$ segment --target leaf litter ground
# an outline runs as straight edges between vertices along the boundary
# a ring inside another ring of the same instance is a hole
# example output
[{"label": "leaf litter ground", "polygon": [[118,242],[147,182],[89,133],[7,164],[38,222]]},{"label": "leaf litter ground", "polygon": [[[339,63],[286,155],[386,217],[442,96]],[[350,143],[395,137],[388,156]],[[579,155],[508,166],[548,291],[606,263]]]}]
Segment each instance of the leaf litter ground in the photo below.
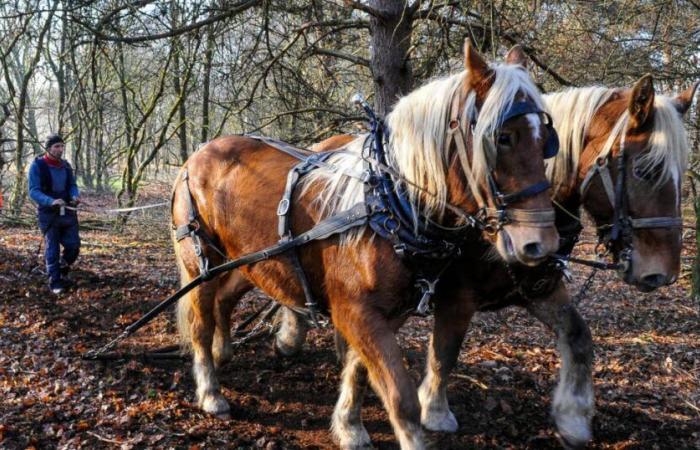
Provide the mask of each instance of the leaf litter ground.
[{"label": "leaf litter ground", "polygon": [[[135,217],[121,234],[99,225],[99,217],[84,217],[82,254],[71,276],[77,287],[58,297],[49,293],[37,251],[41,238],[34,228],[0,225],[0,448],[255,448],[274,449],[333,448],[328,426],[337,392],[339,373],[330,329],[312,330],[300,356],[285,359],[274,356],[269,337],[236,348],[233,361],[222,368],[220,378],[224,394],[232,406],[232,419],[222,420],[204,414],[196,408],[190,360],[93,362],[81,360],[81,354],[108,341],[177,288],[178,278],[168,234],[168,214],[163,211]],[[599,274],[578,308],[593,331],[595,351],[594,374],[597,407],[592,448],[607,449],[700,448],[700,326],[698,305],[689,295],[689,277],[683,276],[678,284],[644,295],[622,284],[614,274]],[[427,433],[427,439],[437,449],[480,448],[559,448],[548,413],[559,364],[552,333],[520,309],[480,314],[474,320],[450,383],[449,399],[461,426],[456,434]],[[137,354],[177,343],[173,311],[168,311],[123,343],[117,350]],[[401,343],[416,383],[421,379],[432,319],[412,317],[400,332]],[[380,401],[369,393],[362,414],[376,448],[398,449]],[[243,299],[233,321],[240,321],[263,303],[265,296],[255,290]],[[590,270],[575,268],[570,290],[574,294]],[[590,252],[593,236],[586,236],[579,251]],[[685,246],[692,250],[694,235],[686,232]]]}]

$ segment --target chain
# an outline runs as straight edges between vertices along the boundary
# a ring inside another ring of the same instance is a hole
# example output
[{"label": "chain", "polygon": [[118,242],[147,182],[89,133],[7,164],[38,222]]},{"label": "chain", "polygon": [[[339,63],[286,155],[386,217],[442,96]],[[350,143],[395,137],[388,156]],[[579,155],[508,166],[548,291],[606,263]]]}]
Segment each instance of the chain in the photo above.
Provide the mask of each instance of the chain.
[{"label": "chain", "polygon": [[[274,325],[264,318],[261,318],[258,322],[252,329],[239,339],[232,341],[231,345],[235,347],[242,345],[256,338],[261,336],[267,332],[271,335],[274,331]],[[266,329],[260,329],[264,326],[266,326]]]},{"label": "chain", "polygon": [[578,293],[573,297],[572,302],[576,307],[584,297],[592,285],[593,280],[598,270],[597,268],[593,268],[591,272],[586,279],[582,285]]},{"label": "chain", "polygon": [[[241,330],[237,330],[237,333],[246,333],[239,339],[235,340],[230,344],[233,346],[239,346],[251,341],[256,338],[261,336],[267,332],[271,335],[275,330],[275,325],[269,321],[280,307],[280,304],[272,301],[271,305],[267,308],[253,328],[249,332],[244,332]],[[257,313],[252,316],[254,318],[257,314]],[[264,325],[266,329],[263,329]]]},{"label": "chain", "polygon": [[[519,294],[525,301],[529,302],[533,300],[526,294],[509,264],[504,264],[507,273],[514,285],[513,289],[505,296],[507,298],[515,294]],[[595,276],[597,274],[598,268],[593,268],[592,270],[582,285],[579,291],[572,299],[573,305],[578,305],[583,298],[584,298],[591,287]]]},{"label": "chain", "polygon": [[116,347],[117,343],[129,336],[131,333],[128,331],[124,331],[119,335],[115,338],[110,341],[102,347],[98,349],[89,351],[82,355],[82,358],[88,360],[95,360],[105,353],[112,350]]},{"label": "chain", "polygon": [[514,288],[506,295],[506,299],[507,298],[517,293],[526,301],[530,302],[531,300],[527,294],[523,290],[520,283],[518,281],[517,277],[513,271],[510,264],[505,263],[504,265],[507,273],[514,285]]}]

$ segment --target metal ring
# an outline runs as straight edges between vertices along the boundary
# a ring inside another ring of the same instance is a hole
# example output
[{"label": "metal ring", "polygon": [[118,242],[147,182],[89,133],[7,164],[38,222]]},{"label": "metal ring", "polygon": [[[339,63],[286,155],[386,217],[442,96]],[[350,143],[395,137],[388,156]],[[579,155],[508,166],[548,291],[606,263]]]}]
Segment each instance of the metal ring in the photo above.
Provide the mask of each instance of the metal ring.
[{"label": "metal ring", "polygon": [[[382,227],[389,233],[393,235],[394,234],[401,228],[401,224],[393,215],[389,215],[384,219],[382,223]],[[389,228],[388,226],[392,220],[396,223],[396,227],[392,228]]]},{"label": "metal ring", "polygon": [[492,220],[488,220],[488,221],[484,223],[483,229],[488,235],[493,236],[497,235],[501,228],[497,221]]}]

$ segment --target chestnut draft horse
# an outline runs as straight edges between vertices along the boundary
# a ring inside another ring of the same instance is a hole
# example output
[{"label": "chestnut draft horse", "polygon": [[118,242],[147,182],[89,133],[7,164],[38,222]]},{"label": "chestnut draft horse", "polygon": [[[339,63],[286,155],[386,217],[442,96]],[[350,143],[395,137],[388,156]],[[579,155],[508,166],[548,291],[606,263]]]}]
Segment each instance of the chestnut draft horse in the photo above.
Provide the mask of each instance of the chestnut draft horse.
[{"label": "chestnut draft horse", "polygon": [[[674,98],[655,94],[651,76],[644,76],[630,89],[614,89],[602,87],[578,88],[544,96],[546,106],[554,118],[554,125],[562,141],[562,148],[556,159],[548,161],[548,177],[555,187],[556,221],[561,240],[558,256],[566,256],[572,251],[581,230],[579,212],[581,205],[594,218],[601,241],[621,267],[619,274],[625,282],[647,292],[676,281],[680,265],[681,237],[680,182],[686,166],[689,148],[681,117],[690,108],[698,82]],[[591,373],[592,347],[589,329],[573,305],[562,281],[562,266],[555,261],[532,268],[517,265],[509,267],[497,262],[479,260],[477,252],[471,252],[455,262],[438,286],[435,300],[435,321],[425,378],[419,389],[422,424],[429,430],[455,432],[458,426],[455,416],[449,409],[446,392],[448,376],[456,362],[461,344],[473,314],[477,311],[494,310],[511,305],[523,306],[556,334],[562,360],[559,384],[554,393],[552,412],[561,439],[566,446],[579,447],[590,441],[594,402]],[[286,356],[296,353],[302,345],[308,328],[306,322],[292,311],[284,308],[278,312],[275,349]],[[335,136],[317,145],[313,150],[321,151],[341,147],[351,140],[350,136]],[[615,222],[619,233],[613,236]]]},{"label": "chestnut draft horse", "polygon": [[[572,89],[543,97],[562,141],[562,150],[548,166],[548,175],[555,189],[558,228],[563,242],[558,252],[568,256],[576,241],[581,226],[577,219],[581,205],[590,214],[596,225],[601,243],[621,266],[619,273],[624,281],[645,293],[676,281],[680,267],[682,221],[681,216],[681,180],[686,168],[689,148],[681,116],[689,108],[697,84],[673,99],[655,94],[651,76],[645,75],[630,89],[612,89],[597,87]],[[593,356],[591,335],[587,325],[575,308],[563,283],[561,265],[544,264],[537,268],[513,267],[495,263],[482,265],[469,274],[482,282],[468,286],[459,268],[473,267],[473,255],[467,255],[458,263],[435,298],[435,320],[425,376],[419,390],[422,424],[431,430],[456,431],[458,423],[449,408],[446,393],[448,376],[455,363],[470,320],[476,311],[492,310],[511,305],[522,305],[535,317],[555,332],[561,359],[559,383],[553,395],[552,412],[562,444],[568,447],[582,447],[592,439],[591,420],[595,410],[591,368]]]},{"label": "chestnut draft horse", "polygon": [[[386,123],[391,135],[386,143],[385,173],[391,173],[396,186],[403,186],[414,215],[414,229],[422,229],[428,222],[442,230],[456,230],[464,252],[480,240],[480,232],[467,232],[466,219],[474,219],[478,209],[487,213],[475,222],[491,224],[488,235],[503,260],[535,266],[556,249],[558,241],[544,170],[544,150],[554,132],[545,122],[539,92],[522,65],[524,56],[520,50],[511,51],[502,65],[489,65],[467,44],[465,48],[465,72],[427,84],[400,100]],[[393,230],[385,240],[373,219],[385,209],[368,211],[369,224],[296,249],[312,293],[349,345],[342,388],[332,421],[333,431],[342,448],[360,448],[372,445],[359,416],[359,394],[353,382],[366,367],[371,384],[384,405],[402,449],[424,448],[416,387],[403,364],[395,333],[412,307],[417,271],[412,261],[400,259],[394,238],[411,230],[384,223],[384,231]],[[287,174],[300,162],[255,138],[235,136],[212,140],[188,159],[173,191],[173,224],[187,224],[197,212],[195,229],[234,259],[277,243],[278,201],[283,196]],[[230,410],[216,379],[215,368],[232,356],[228,318],[239,298],[255,286],[288,307],[299,308],[308,303],[291,257],[285,254],[248,265],[206,282],[181,299],[178,308],[178,323],[183,341],[191,343],[198,404],[204,411],[226,417]],[[337,172],[315,169],[302,179],[301,189],[294,193],[290,217],[291,231],[296,235],[366,199],[377,187],[376,178],[367,183],[342,175],[376,165],[363,154],[364,139],[359,139],[342,152],[336,152],[325,161]],[[222,263],[222,257],[193,237],[174,241],[183,286],[199,274],[199,250],[210,263]],[[498,206],[496,215],[488,205]]]}]

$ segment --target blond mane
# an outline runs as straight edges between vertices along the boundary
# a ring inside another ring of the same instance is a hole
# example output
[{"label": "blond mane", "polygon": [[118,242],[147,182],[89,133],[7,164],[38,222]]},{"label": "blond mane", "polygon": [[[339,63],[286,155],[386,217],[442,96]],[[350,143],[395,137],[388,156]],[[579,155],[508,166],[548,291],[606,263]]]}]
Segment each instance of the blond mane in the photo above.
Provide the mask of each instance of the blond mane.
[{"label": "blond mane", "polygon": [[[394,109],[385,119],[389,132],[389,141],[385,147],[389,164],[411,183],[407,187],[408,195],[416,211],[423,215],[439,219],[445,211],[447,199],[448,151],[446,144],[451,105],[454,95],[463,88],[467,78],[467,71],[432,81],[399,100]],[[491,67],[495,73],[494,82],[481,106],[473,133],[473,146],[472,172],[477,180],[484,176],[489,165],[487,161],[495,161],[496,147],[492,143],[499,124],[499,117],[510,108],[519,91],[530,98],[538,107],[544,108],[539,91],[525,70],[519,66],[502,64]],[[315,170],[304,179],[305,190],[312,184],[323,183],[323,187],[318,199],[321,215],[330,215],[348,208],[364,199],[364,190],[361,182],[338,173]],[[345,146],[342,151],[330,157],[329,162],[334,165],[360,171],[363,164],[360,157],[366,136],[362,136]],[[467,125],[475,115],[475,95],[471,91],[467,96],[462,117]],[[435,195],[426,195],[427,190]]]},{"label": "blond mane", "polygon": [[[555,192],[575,181],[579,163],[579,159],[584,147],[584,140],[596,111],[609,100],[617,90],[603,87],[586,87],[582,88],[571,88],[559,93],[550,94],[543,96],[547,109],[551,115],[560,140],[560,149],[558,155],[552,160],[547,161],[547,175],[554,188]],[[655,183],[655,189],[670,179],[679,179],[680,174],[684,173],[687,163],[689,148],[682,120],[669,97],[656,94],[654,104],[654,122],[647,149],[640,157],[639,163],[643,170],[659,167],[661,175]],[[624,139],[629,123],[629,113],[626,108],[616,122],[598,156],[603,157],[607,156],[617,141]]]}]

